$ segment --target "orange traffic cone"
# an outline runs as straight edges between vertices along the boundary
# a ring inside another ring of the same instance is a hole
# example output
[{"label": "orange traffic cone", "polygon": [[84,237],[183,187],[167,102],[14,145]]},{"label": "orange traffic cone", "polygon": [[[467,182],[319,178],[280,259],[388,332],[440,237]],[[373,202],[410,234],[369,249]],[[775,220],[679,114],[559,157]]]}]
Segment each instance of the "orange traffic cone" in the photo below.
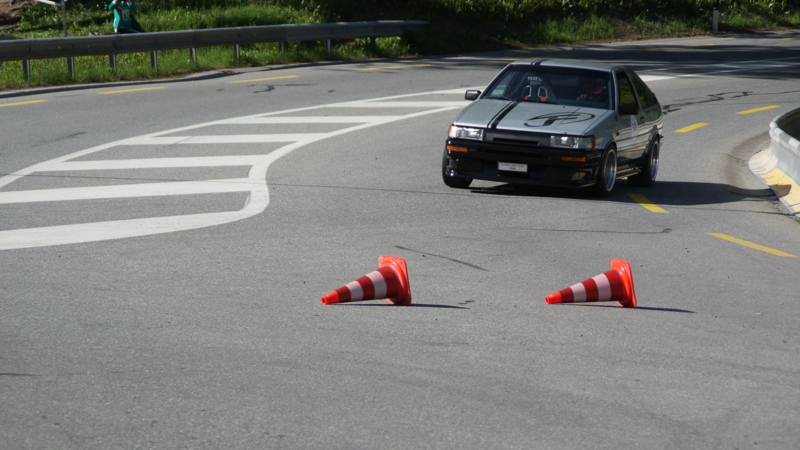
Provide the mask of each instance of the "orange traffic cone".
[{"label": "orange traffic cone", "polygon": [[547,296],[545,301],[549,304],[606,301],[617,301],[623,307],[636,308],[636,300],[630,265],[626,261],[611,259],[611,270]]},{"label": "orange traffic cone", "polygon": [[412,301],[406,263],[402,258],[383,255],[379,257],[379,268],[372,272],[326,295],[321,298],[323,304],[331,304],[379,299],[385,299],[390,303],[397,305],[410,305]]}]

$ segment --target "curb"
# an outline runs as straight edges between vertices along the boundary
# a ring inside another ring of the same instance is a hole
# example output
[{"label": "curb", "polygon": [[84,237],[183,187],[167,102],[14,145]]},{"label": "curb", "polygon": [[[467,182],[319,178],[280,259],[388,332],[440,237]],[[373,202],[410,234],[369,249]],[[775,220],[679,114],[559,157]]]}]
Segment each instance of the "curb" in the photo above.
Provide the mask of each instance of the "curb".
[{"label": "curb", "polygon": [[755,154],[749,161],[749,169],[757,175],[774,191],[778,198],[789,210],[792,214],[800,216],[800,187],[798,183],[800,179],[800,141],[792,136],[800,136],[800,107],[774,119],[770,124],[770,147]]}]

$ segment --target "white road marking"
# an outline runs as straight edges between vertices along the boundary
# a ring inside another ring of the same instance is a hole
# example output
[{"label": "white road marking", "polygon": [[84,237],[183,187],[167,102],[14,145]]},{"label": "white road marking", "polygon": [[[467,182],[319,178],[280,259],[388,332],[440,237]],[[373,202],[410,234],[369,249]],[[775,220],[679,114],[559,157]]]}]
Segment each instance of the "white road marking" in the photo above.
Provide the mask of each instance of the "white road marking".
[{"label": "white road marking", "polygon": [[402,116],[308,116],[306,117],[294,116],[288,117],[253,117],[238,119],[232,119],[226,122],[230,124],[335,124],[358,123],[387,123],[402,119]]},{"label": "white road marking", "polygon": [[[464,93],[465,88],[403,95],[369,100],[309,107],[209,122],[121,140],[87,149],[37,164],[0,178],[0,204],[20,204],[45,202],[152,197],[239,192],[249,193],[243,208],[237,211],[154,217],[7,230],[0,231],[0,250],[18,249],[91,242],[136,237],[215,226],[241,220],[263,212],[269,203],[269,192],[266,180],[267,170],[273,162],[297,149],[316,141],[396,121],[459,109],[470,102],[462,101],[421,101],[399,102],[391,100],[424,96],[435,96]],[[29,175],[42,172],[93,171],[226,166],[252,166],[246,178],[133,184],[34,190],[2,191],[3,187]],[[151,145],[166,146],[196,144],[223,144],[262,143],[277,142],[287,144],[264,155],[156,158],[104,160],[77,160],[83,157],[117,147]],[[255,135],[249,134],[216,136],[197,133],[207,126],[238,124],[270,124],[353,123],[357,125],[326,133],[264,134]],[[382,116],[320,116],[291,117],[286,114],[340,107],[353,108],[384,108],[413,107],[425,110],[402,115]]]},{"label": "white road marking", "polygon": [[253,181],[247,178],[204,181],[193,181],[146,183],[125,185],[85,187],[5,192],[0,192],[0,204],[87,200],[125,198],[224,193],[235,192],[244,192],[252,190]]},{"label": "white road marking", "polygon": [[672,76],[645,75],[641,74],[640,73],[640,78],[645,82],[651,82],[664,80],[676,78]]},{"label": "white road marking", "polygon": [[341,104],[336,107],[370,108],[399,108],[403,107],[416,108],[453,107],[463,108],[468,105],[470,101],[463,100],[465,101],[420,101],[414,102],[410,101],[394,102],[380,102],[368,101],[354,102],[345,104]]},{"label": "white road marking", "polygon": [[117,160],[75,161],[55,163],[39,171],[46,172],[79,171],[108,170],[143,169],[166,168],[213,167],[248,166],[253,165],[264,159],[266,155],[246,155],[242,156],[185,157]]},{"label": "white road marking", "polygon": [[291,134],[233,135],[184,136],[154,137],[147,136],[128,139],[122,142],[121,145],[155,145],[162,146],[178,144],[224,144],[247,143],[265,143],[288,142],[302,142],[315,141],[329,136],[325,133],[308,133],[304,134]]}]

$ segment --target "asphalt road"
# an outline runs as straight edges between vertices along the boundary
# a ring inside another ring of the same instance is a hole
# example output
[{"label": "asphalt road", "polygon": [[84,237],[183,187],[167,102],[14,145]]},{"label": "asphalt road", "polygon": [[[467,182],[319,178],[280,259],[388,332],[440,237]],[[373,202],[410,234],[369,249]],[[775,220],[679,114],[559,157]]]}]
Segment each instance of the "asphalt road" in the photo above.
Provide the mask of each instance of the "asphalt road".
[{"label": "asphalt road", "polygon": [[[768,122],[800,105],[800,34],[795,32],[612,44],[436,58],[268,68],[170,81],[58,88],[0,95],[0,449],[210,448],[439,449],[797,448],[800,441],[800,302],[796,277],[800,270],[800,226],[747,166],[749,157],[768,146]],[[633,188],[621,180],[608,200],[552,189],[520,189],[479,181],[466,191],[447,188],[441,181],[440,164],[447,127],[463,105],[463,89],[484,86],[512,57],[569,57],[621,62],[643,74],[665,108],[665,137],[658,182],[651,188]],[[408,263],[413,305],[399,308],[380,301],[324,306],[319,297],[376,269],[379,255],[401,256]],[[546,305],[544,296],[608,270],[611,258],[630,261],[639,307],[625,310],[614,303]]]}]

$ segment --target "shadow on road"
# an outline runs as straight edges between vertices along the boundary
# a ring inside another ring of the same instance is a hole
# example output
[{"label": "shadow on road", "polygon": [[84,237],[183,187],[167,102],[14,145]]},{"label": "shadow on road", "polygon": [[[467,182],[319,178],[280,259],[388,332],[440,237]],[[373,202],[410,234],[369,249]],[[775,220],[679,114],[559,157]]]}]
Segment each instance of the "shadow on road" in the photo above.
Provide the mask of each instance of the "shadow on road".
[{"label": "shadow on road", "polygon": [[489,187],[470,188],[471,193],[493,195],[598,201],[604,201],[628,203],[634,202],[628,194],[637,194],[642,195],[655,204],[661,206],[700,206],[740,202],[744,199],[767,201],[775,201],[775,194],[769,189],[744,189],[731,185],[716,183],[677,181],[657,181],[652,188],[641,188],[629,186],[626,181],[620,180],[609,198],[597,198],[587,194],[583,190],[540,187],[517,186],[505,184]]},{"label": "shadow on road", "polygon": [[[460,309],[467,310],[471,308],[449,305],[427,304],[413,303],[410,305],[406,305],[405,307],[431,308],[450,309]],[[378,307],[394,307],[399,305],[394,305],[386,302],[382,303],[358,303],[347,302],[343,303],[338,303],[334,306],[360,306],[367,307],[365,306]]]},{"label": "shadow on road", "polygon": [[687,310],[671,308],[662,308],[639,306],[638,305],[634,308],[624,308],[618,305],[614,305],[608,304],[609,305],[586,303],[564,303],[563,305],[583,307],[609,308],[626,309],[641,310],[654,311],[669,312],[690,313],[694,314],[696,312]]}]

